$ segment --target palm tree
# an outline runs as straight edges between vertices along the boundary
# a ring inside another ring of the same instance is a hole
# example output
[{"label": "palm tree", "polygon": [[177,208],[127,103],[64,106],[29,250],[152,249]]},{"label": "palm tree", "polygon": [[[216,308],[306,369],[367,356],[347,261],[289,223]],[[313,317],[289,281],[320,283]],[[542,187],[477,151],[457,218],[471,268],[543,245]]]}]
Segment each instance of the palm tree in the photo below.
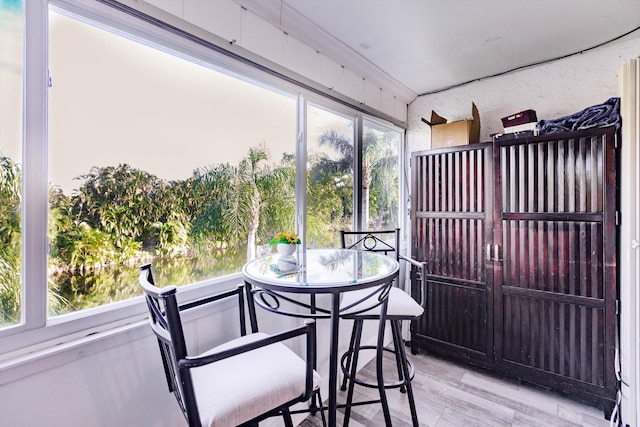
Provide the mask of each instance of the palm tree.
[{"label": "palm tree", "polygon": [[255,259],[257,243],[260,239],[264,240],[279,230],[287,229],[293,226],[294,200],[294,168],[284,165],[274,168],[268,163],[269,155],[264,142],[257,147],[250,148],[246,157],[239,162],[238,166],[223,164],[197,174],[199,191],[210,195],[210,202],[203,205],[202,212],[207,215],[207,219],[197,218],[196,222],[200,231],[207,226],[212,230],[217,230],[226,241],[236,247],[242,242],[246,242],[247,260]]},{"label": "palm tree", "polygon": [[[378,214],[374,215],[376,224],[370,224],[375,229],[381,229],[383,213],[389,213],[397,211],[393,207],[394,203],[389,200],[389,195],[393,195],[392,199],[397,200],[397,172],[398,157],[396,143],[392,135],[371,129],[365,132],[363,140],[362,183],[362,192],[365,220],[369,222],[371,206],[371,194],[375,191],[377,195],[386,200],[377,200],[376,205],[379,210]],[[391,189],[389,183],[395,184]]]},{"label": "palm tree", "polygon": [[[384,182],[380,178],[388,173],[397,163],[398,159],[395,145],[388,134],[370,129],[366,129],[363,138],[362,179],[362,200],[364,211],[364,217],[368,222],[370,206],[370,196],[373,184]],[[331,170],[345,174],[352,172],[353,168],[353,156],[354,148],[349,139],[334,130],[329,130],[321,135],[318,144],[330,146],[343,156],[336,160],[324,159],[320,166],[325,170]]]}]

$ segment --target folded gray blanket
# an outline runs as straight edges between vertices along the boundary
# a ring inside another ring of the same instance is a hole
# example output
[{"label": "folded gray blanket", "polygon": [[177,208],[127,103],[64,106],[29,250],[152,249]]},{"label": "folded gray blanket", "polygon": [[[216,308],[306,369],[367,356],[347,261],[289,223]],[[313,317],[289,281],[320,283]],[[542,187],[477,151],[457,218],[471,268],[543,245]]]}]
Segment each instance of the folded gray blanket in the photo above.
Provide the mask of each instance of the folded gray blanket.
[{"label": "folded gray blanket", "polygon": [[597,127],[605,127],[614,125],[619,128],[621,121],[619,108],[620,98],[614,97],[601,104],[592,106],[571,115],[552,120],[543,120],[539,121],[537,126],[540,134],[544,134],[560,132],[582,130]]}]

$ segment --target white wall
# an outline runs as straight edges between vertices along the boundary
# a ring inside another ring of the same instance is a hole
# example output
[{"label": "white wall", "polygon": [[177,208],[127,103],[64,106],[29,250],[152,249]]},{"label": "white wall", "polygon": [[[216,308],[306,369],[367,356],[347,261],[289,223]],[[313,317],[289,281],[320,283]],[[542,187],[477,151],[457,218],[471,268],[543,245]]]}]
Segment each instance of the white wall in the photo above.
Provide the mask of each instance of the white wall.
[{"label": "white wall", "polygon": [[[39,426],[56,427],[142,426],[166,427],[187,425],[175,399],[168,391],[157,342],[145,320],[98,336],[93,336],[46,351],[41,355],[27,356],[12,369],[0,369],[0,426],[23,427]],[[239,336],[237,313],[234,306],[228,304],[215,309],[190,315],[185,326],[185,335],[194,355],[213,346]],[[327,398],[329,328],[327,320],[318,320],[318,370],[324,378],[322,396]],[[269,333],[282,331],[302,324],[302,320],[277,315],[258,309],[260,330]],[[340,352],[346,350],[352,322],[341,322]],[[365,330],[366,344],[374,344],[375,327],[372,323]],[[304,356],[304,342],[300,339],[289,342],[291,348]],[[264,425],[282,425],[280,417],[266,420]],[[301,421],[306,415],[300,414],[293,418]]]},{"label": "white wall", "polygon": [[407,135],[410,151],[417,151],[430,148],[430,128],[420,118],[430,119],[432,109],[450,121],[471,118],[471,103],[474,102],[478,108],[481,121],[481,130],[480,141],[491,141],[491,134],[502,131],[501,118],[522,110],[531,109],[536,110],[538,119],[553,119],[574,113],[592,105],[601,103],[612,97],[618,96],[618,75],[621,66],[625,60],[637,57],[640,53],[640,37],[596,49],[579,55],[497,77],[484,80],[439,93],[419,97],[409,105],[408,118],[409,129]]},{"label": "white wall", "polygon": [[[116,337],[104,338],[94,343],[82,345],[61,355],[50,355],[51,359],[63,357],[64,361],[49,369],[0,386],[0,410],[3,414],[0,424],[7,426],[135,426],[184,426],[183,418],[173,397],[168,393],[166,384],[161,375],[162,371],[157,342],[149,335],[128,331]],[[31,364],[49,365],[50,361],[45,358]]]},{"label": "white wall", "polygon": [[[148,0],[144,3],[152,5],[180,18],[253,53],[282,66],[291,71],[320,85],[327,91],[343,95],[356,101],[356,105],[361,104],[377,110],[402,122],[406,122],[407,104],[414,99],[414,94],[408,94],[391,81],[372,81],[332,60],[325,54],[289,35],[231,0],[204,1],[200,0]],[[128,1],[131,6],[138,8],[137,2]]]},{"label": "white wall", "polygon": [[[531,109],[536,110],[538,119],[553,119],[572,114],[592,105],[599,104],[612,97],[620,96],[619,73],[624,62],[640,56],[640,38],[622,41],[565,59],[477,82],[440,93],[419,97],[409,105],[407,139],[410,152],[430,149],[430,128],[421,121],[422,117],[429,119],[432,110],[451,121],[471,117],[471,102],[475,103],[479,110],[481,121],[481,141],[491,141],[491,134],[502,131],[501,118],[522,110]],[[629,390],[639,391],[640,384],[633,384],[637,377],[635,372],[624,372],[624,366],[640,366],[636,353],[628,351],[630,346],[636,345],[638,338],[630,335],[636,330],[628,320],[621,325],[622,349],[622,378],[629,385],[622,390],[622,423],[633,426],[637,425],[637,398]],[[619,258],[620,277],[636,277],[634,267],[626,258]],[[640,310],[638,301],[621,301],[622,310],[633,311],[625,317],[633,319]],[[633,168],[623,168],[619,178],[621,182],[631,182],[636,179]],[[638,286],[637,281],[621,280],[622,295],[637,295],[627,290]],[[635,209],[620,212],[623,220],[632,221],[636,216]],[[638,236],[621,236],[621,245],[630,245],[630,240]],[[630,142],[622,140],[623,147]]]}]

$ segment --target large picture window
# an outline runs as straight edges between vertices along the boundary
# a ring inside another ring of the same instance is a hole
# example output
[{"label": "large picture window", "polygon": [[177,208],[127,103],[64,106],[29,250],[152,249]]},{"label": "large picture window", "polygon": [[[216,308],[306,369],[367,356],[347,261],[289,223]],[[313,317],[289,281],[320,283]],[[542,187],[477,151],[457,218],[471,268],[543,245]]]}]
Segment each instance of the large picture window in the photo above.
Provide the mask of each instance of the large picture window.
[{"label": "large picture window", "polygon": [[61,314],[125,299],[141,294],[137,283],[138,265],[151,260],[166,284],[183,285],[238,272],[246,261],[255,257],[278,229],[292,230],[294,225],[296,113],[296,97],[282,95],[164,51],[52,11],[50,15],[50,67],[53,81],[49,96],[49,147],[50,225],[49,291],[60,298],[49,306],[49,315]]},{"label": "large picture window", "polygon": [[130,16],[116,18],[121,13],[103,5],[88,6],[67,2],[44,9],[26,9],[21,1],[0,0],[0,91],[0,336],[11,351],[65,335],[122,325],[145,310],[130,299],[142,295],[137,280],[139,265],[152,261],[160,283],[187,287],[185,298],[237,282],[241,268],[249,260],[271,251],[269,240],[281,231],[299,232],[306,247],[338,247],[339,230],[365,227],[386,228],[398,225],[398,160],[402,137],[400,131],[339,102],[224,55],[214,49]]}]

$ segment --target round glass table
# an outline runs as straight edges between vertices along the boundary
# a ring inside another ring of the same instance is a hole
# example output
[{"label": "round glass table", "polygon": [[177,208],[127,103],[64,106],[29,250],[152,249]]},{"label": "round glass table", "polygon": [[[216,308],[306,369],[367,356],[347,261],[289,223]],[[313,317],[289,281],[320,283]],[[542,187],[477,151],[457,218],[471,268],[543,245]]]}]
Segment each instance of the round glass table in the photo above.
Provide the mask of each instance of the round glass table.
[{"label": "round glass table", "polygon": [[[399,271],[398,262],[393,258],[379,253],[346,249],[299,249],[295,255],[288,257],[272,254],[251,261],[243,267],[243,272],[247,294],[250,319],[253,332],[257,331],[256,305],[274,313],[301,318],[330,318],[329,376],[328,417],[330,426],[336,426],[339,319],[342,313],[348,311],[352,313],[362,303],[364,312],[376,305],[381,305],[381,320],[379,330],[378,345],[381,349],[383,343],[387,296],[390,288]],[[362,296],[356,303],[341,307],[340,300],[341,293],[360,290]],[[317,306],[315,297],[320,294],[327,294],[331,296],[329,306],[325,307]],[[310,294],[309,304],[298,299],[289,294]]]}]

